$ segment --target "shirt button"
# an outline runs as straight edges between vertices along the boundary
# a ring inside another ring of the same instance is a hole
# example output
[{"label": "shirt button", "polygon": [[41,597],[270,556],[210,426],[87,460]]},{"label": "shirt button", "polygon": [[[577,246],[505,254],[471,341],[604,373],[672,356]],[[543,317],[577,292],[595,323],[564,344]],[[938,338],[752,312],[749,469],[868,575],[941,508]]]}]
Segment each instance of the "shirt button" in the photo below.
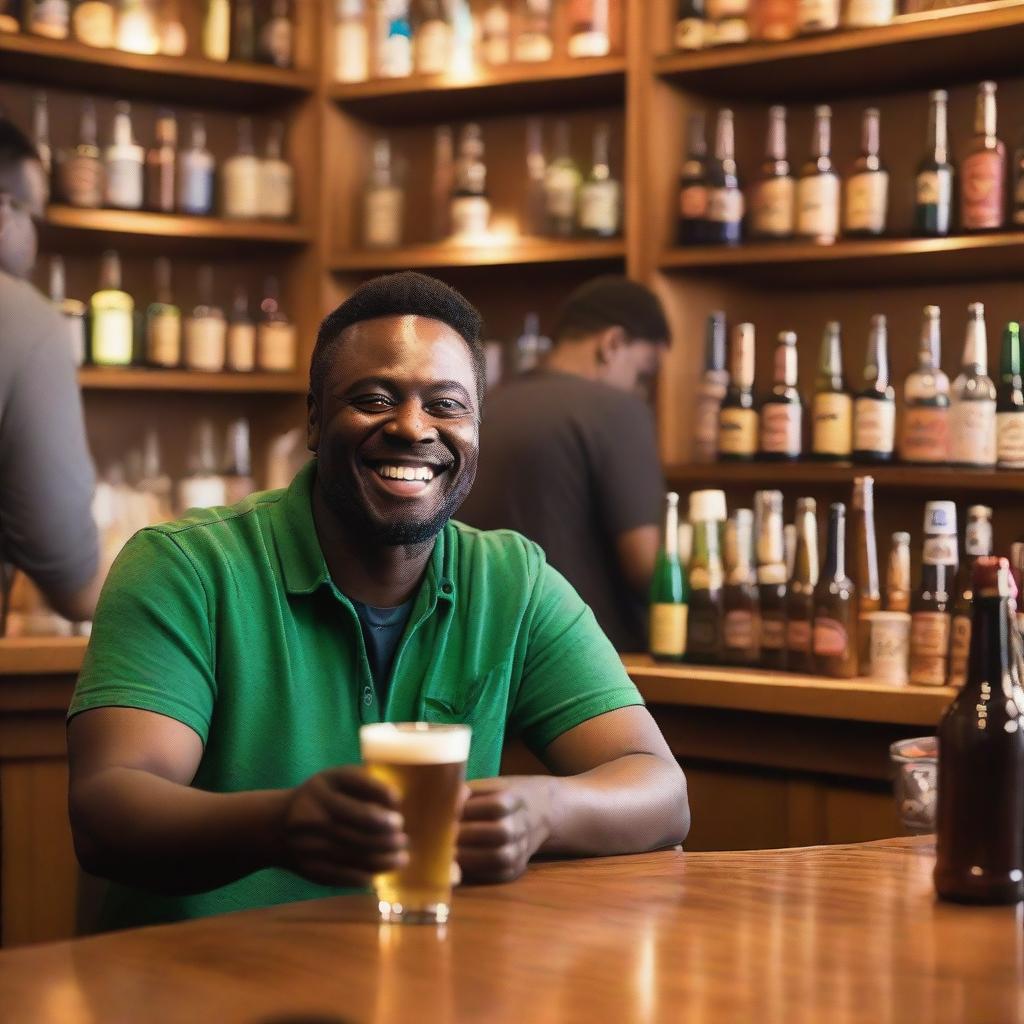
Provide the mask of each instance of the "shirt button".
[{"label": "shirt button", "polygon": [[363,689],[362,699],[364,706],[369,707],[373,702],[373,690],[368,686]]},{"label": "shirt button", "polygon": [[442,583],[441,588],[443,594],[450,595],[453,591],[453,586],[451,582],[446,580]]}]

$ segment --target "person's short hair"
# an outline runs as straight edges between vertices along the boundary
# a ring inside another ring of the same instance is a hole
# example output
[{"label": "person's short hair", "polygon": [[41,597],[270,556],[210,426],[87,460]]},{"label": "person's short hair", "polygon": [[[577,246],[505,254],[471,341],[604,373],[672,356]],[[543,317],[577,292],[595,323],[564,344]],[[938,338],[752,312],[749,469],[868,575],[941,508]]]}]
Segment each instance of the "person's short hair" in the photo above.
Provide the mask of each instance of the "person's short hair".
[{"label": "person's short hair", "polygon": [[604,275],[587,282],[571,293],[561,309],[554,335],[556,342],[583,338],[612,327],[621,327],[631,341],[641,339],[668,344],[670,339],[669,326],[659,299],[650,289],[623,276],[617,275]]},{"label": "person's short hair", "polygon": [[15,165],[27,160],[39,161],[39,153],[26,134],[6,117],[0,114],[0,171],[8,171]]},{"label": "person's short hair", "polygon": [[349,298],[324,318],[319,329],[310,367],[310,392],[319,399],[331,363],[344,331],[354,324],[382,317],[414,315],[440,321],[450,327],[464,339],[472,355],[478,398],[482,402],[486,387],[486,366],[484,349],[481,340],[482,316],[461,293],[438,279],[419,273],[407,271],[373,278],[357,288]]}]

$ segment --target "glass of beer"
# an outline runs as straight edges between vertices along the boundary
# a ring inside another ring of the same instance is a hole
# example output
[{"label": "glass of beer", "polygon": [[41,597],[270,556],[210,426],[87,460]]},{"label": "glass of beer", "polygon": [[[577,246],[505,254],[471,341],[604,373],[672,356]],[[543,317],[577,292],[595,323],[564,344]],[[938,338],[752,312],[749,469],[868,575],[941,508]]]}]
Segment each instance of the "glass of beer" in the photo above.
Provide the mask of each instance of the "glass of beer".
[{"label": "glass of beer", "polygon": [[374,883],[382,920],[415,923],[444,923],[449,917],[457,827],[457,813],[470,745],[470,726],[420,723],[381,723],[361,726],[360,739],[363,762],[369,774],[392,786],[398,793],[408,841],[409,862],[404,869],[375,876]]}]

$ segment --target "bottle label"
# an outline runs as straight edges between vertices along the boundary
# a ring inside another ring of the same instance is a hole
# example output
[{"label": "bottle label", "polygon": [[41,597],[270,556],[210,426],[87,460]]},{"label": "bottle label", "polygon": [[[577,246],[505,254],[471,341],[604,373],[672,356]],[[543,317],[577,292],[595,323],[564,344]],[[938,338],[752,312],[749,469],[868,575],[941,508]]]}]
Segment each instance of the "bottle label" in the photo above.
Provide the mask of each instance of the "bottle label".
[{"label": "bottle label", "polygon": [[224,370],[226,347],[226,322],[219,317],[202,317],[186,319],[184,334],[184,356],[186,366],[190,369],[209,372],[218,372]]},{"label": "bottle label", "polygon": [[180,202],[183,212],[200,215],[210,214],[213,207],[213,171],[205,162],[191,161],[187,154],[182,157],[180,179]]},{"label": "bottle label", "polygon": [[84,44],[104,48],[113,47],[115,38],[115,25],[114,6],[108,2],[97,2],[97,0],[86,0],[77,5],[72,16],[72,26],[75,37]]},{"label": "bottle label", "polygon": [[65,39],[68,34],[69,10],[70,5],[68,0],[36,0],[32,12],[31,30],[36,34],[56,39]]},{"label": "bottle label", "polygon": [[885,230],[887,211],[889,180],[888,172],[876,171],[853,175],[846,183],[846,226],[848,230],[880,234]]},{"label": "bottle label", "polygon": [[961,174],[961,226],[967,230],[999,228],[1003,223],[1005,198],[1004,192],[1005,164],[1003,155],[999,151],[985,150],[970,155],[963,162]]},{"label": "bottle label", "polygon": [[788,578],[787,566],[781,562],[779,563],[768,562],[757,567],[757,579],[758,583],[770,586],[775,586],[786,583]]},{"label": "bottle label", "polygon": [[797,184],[797,232],[802,236],[830,240],[834,240],[839,234],[839,199],[840,189],[838,176],[831,174],[819,174],[800,179]]},{"label": "bottle label", "polygon": [[789,650],[801,652],[810,652],[812,643],[812,625],[807,619],[788,619],[786,625],[786,645]]},{"label": "bottle label", "polygon": [[904,410],[901,456],[904,461],[920,463],[946,463],[949,458],[949,408],[917,407],[912,406]]},{"label": "bottle label", "polygon": [[705,45],[705,23],[703,19],[697,18],[683,18],[676,23],[674,35],[675,48],[678,50],[691,51],[703,49]]},{"label": "bottle label", "polygon": [[227,332],[227,360],[229,368],[236,371],[245,372],[252,371],[255,367],[256,335],[255,325],[247,323],[229,324]]},{"label": "bottle label", "polygon": [[802,30],[825,31],[834,29],[838,26],[839,18],[839,0],[798,0],[798,24]]},{"label": "bottle label", "polygon": [[369,56],[368,35],[365,25],[360,21],[344,21],[337,25],[335,35],[335,75],[338,82],[352,83],[366,81],[369,76]]},{"label": "bottle label", "polygon": [[776,177],[763,180],[755,184],[751,204],[751,222],[754,233],[762,236],[783,238],[792,235],[794,229],[795,207],[795,181],[790,177]]},{"label": "bottle label", "polygon": [[757,618],[750,610],[733,610],[725,614],[723,627],[724,641],[724,647],[735,650],[750,650],[755,646]]},{"label": "bottle label", "polygon": [[421,74],[439,74],[447,70],[451,57],[451,48],[452,38],[450,26],[442,19],[432,19],[423,23],[417,31],[415,41],[415,57],[416,71]]},{"label": "bottle label", "polygon": [[852,443],[852,401],[849,395],[833,392],[823,392],[814,394],[812,407],[813,441],[813,454],[846,457],[850,456]]},{"label": "bottle label", "polygon": [[94,310],[92,326],[92,357],[96,363],[104,365],[128,365],[132,362],[133,342],[133,317],[130,311],[118,309]]},{"label": "bottle label", "polygon": [[710,590],[717,590],[721,588],[724,582],[721,564],[716,563],[711,565],[695,565],[690,569],[689,580],[691,591]]},{"label": "bottle label", "polygon": [[911,635],[910,676],[912,683],[927,685],[945,685],[947,672],[947,655],[949,650],[950,630],[950,617],[947,613],[937,612],[916,612],[912,614]]},{"label": "bottle label", "polygon": [[883,453],[892,453],[894,448],[895,428],[895,403],[891,401],[880,401],[869,398],[857,398],[854,405],[854,433],[853,446],[855,451]]},{"label": "bottle label", "polygon": [[231,158],[225,164],[223,170],[223,203],[224,215],[229,218],[255,218],[261,214],[261,188],[262,180],[260,162],[255,156],[240,156]]},{"label": "bottle label", "polygon": [[814,620],[812,642],[814,655],[822,657],[841,657],[846,653],[849,642],[848,632],[842,622],[828,616],[816,616]]},{"label": "bottle label", "polygon": [[916,204],[920,206],[935,206],[946,207],[950,205],[952,197],[952,175],[948,169],[924,171],[917,175],[915,185],[915,194]]},{"label": "bottle label", "polygon": [[711,654],[717,652],[718,644],[718,616],[709,608],[703,615],[696,612],[688,618],[687,651],[694,654],[701,653]]},{"label": "bottle label", "polygon": [[396,78],[409,76],[412,72],[413,64],[412,44],[409,36],[402,33],[394,33],[388,35],[379,48],[379,61],[378,74],[382,77]]},{"label": "bottle label", "polygon": [[702,219],[706,217],[708,209],[708,189],[702,185],[690,185],[682,188],[680,194],[680,214],[685,219]]},{"label": "bottle label", "polygon": [[801,451],[802,406],[789,404],[767,403],[762,407],[761,425],[762,429],[761,450],[766,453],[798,456]]},{"label": "bottle label", "polygon": [[996,412],[997,428],[997,462],[1003,468],[1024,469],[1024,410],[1018,411]]},{"label": "bottle label", "polygon": [[695,455],[707,461],[713,460],[718,448],[720,407],[726,391],[724,382],[705,376],[697,395],[695,416],[694,439]]},{"label": "bottle label", "polygon": [[651,653],[655,655],[675,657],[680,657],[686,653],[687,645],[687,628],[688,606],[684,604],[673,604],[653,603],[650,609],[650,625],[649,636]]},{"label": "bottle label", "polygon": [[84,208],[99,208],[103,201],[103,185],[102,166],[99,160],[89,157],[76,156],[68,159],[62,168],[61,180],[64,196],[71,205]]},{"label": "bottle label", "polygon": [[140,209],[143,203],[143,167],[141,163],[131,160],[119,159],[107,163],[106,172],[106,197],[108,205],[123,209]]},{"label": "bottle label", "polygon": [[723,408],[720,413],[719,422],[719,451],[728,454],[753,456],[757,450],[758,415],[756,411],[751,409]]},{"label": "bottle label", "polygon": [[257,362],[261,370],[283,372],[294,371],[296,360],[296,329],[295,324],[272,322],[260,324],[257,330]]},{"label": "bottle label", "polygon": [[708,195],[707,216],[708,220],[717,223],[736,223],[742,220],[744,207],[742,192],[737,188],[711,188]]},{"label": "bottle label", "polygon": [[956,537],[952,535],[926,535],[922,550],[922,559],[924,564],[935,565],[955,566],[958,561],[958,553]]},{"label": "bottle label", "polygon": [[993,539],[991,522],[987,519],[973,519],[968,522],[965,532],[965,551],[967,555],[976,556],[989,555],[992,550]]},{"label": "bottle label", "polygon": [[610,51],[610,39],[607,33],[602,31],[583,31],[572,33],[567,47],[568,55],[572,58],[599,57],[607,56]]},{"label": "bottle label", "polygon": [[588,231],[604,235],[615,235],[619,229],[620,189],[618,182],[617,181],[590,182],[583,185],[580,192],[579,222],[582,229]]},{"label": "bottle label", "polygon": [[548,215],[554,218],[574,219],[576,215],[577,199],[580,182],[579,175],[573,167],[549,167],[546,174],[544,184],[546,207]]},{"label": "bottle label", "polygon": [[274,219],[286,219],[291,216],[293,207],[294,185],[293,173],[291,167],[283,161],[265,158],[262,162],[262,180],[261,191],[262,215]]},{"label": "bottle label", "polygon": [[368,247],[375,248],[395,247],[401,243],[402,227],[402,191],[397,188],[379,188],[366,194],[366,207],[365,242]]},{"label": "bottle label", "polygon": [[996,461],[996,404],[994,400],[971,401],[960,400],[953,403],[950,415],[951,461],[958,464],[992,466]]},{"label": "bottle label", "polygon": [[952,618],[950,650],[949,679],[950,685],[961,687],[966,681],[968,665],[971,631],[971,618],[966,615],[957,615]]},{"label": "bottle label", "polygon": [[147,328],[147,361],[155,365],[165,367],[174,367],[179,365],[181,357],[181,318],[177,315],[163,313],[150,317]]},{"label": "bottle label", "polygon": [[894,12],[894,0],[848,0],[844,21],[845,27],[869,27],[889,24],[893,20]]},{"label": "bottle label", "polygon": [[451,200],[450,209],[450,217],[453,236],[478,236],[486,234],[489,224],[491,207],[488,198],[481,196],[456,196]]},{"label": "bottle label", "polygon": [[777,651],[784,649],[786,638],[786,624],[784,619],[780,617],[763,616],[761,622],[761,645],[764,649]]}]

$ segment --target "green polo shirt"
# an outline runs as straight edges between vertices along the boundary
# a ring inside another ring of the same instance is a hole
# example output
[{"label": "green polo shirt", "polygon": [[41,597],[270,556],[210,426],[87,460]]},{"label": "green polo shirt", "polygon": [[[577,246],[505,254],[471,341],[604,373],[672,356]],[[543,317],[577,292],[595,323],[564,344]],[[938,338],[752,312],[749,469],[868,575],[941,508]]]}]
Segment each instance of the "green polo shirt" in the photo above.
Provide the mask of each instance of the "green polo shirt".
[{"label": "green polo shirt", "polygon": [[[438,536],[392,666],[382,705],[377,695],[357,613],[332,581],[314,527],[311,500],[316,461],[302,469],[288,489],[254,494],[235,507],[193,511],[182,520],[141,531],[130,540],[114,564],[99,603],[90,643],[68,716],[108,705],[140,708],[170,716],[195,730],[205,746],[193,786],[218,793],[293,786],[327,767],[359,763],[359,725],[382,721],[467,722],[474,729],[467,773],[471,779],[498,775],[505,733],[518,734],[538,753],[565,731],[607,711],[642,703],[612,646],[581,599],[532,542],[511,531],[482,532],[451,521]],[[285,870],[263,870],[217,890],[192,896],[166,897],[123,889],[115,892],[108,923],[117,926],[180,919],[334,894]]]}]

